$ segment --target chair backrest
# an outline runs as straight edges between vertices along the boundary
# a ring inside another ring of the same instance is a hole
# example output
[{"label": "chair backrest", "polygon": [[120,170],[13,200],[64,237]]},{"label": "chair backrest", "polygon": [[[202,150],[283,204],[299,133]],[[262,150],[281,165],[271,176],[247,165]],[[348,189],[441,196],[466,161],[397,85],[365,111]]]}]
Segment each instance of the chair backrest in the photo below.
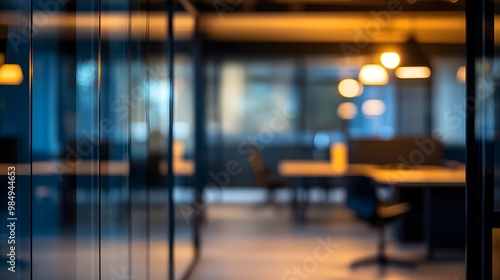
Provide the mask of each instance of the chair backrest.
[{"label": "chair backrest", "polygon": [[374,182],[368,177],[360,176],[346,176],[347,198],[347,206],[355,212],[359,217],[373,223],[377,218],[377,208],[379,201],[376,192],[376,186]]},{"label": "chair backrest", "polygon": [[253,157],[250,161],[250,165],[254,175],[255,183],[256,185],[261,186],[266,186],[268,182],[268,179],[269,175],[264,161],[261,154],[260,150],[255,147],[252,147],[253,153]]}]

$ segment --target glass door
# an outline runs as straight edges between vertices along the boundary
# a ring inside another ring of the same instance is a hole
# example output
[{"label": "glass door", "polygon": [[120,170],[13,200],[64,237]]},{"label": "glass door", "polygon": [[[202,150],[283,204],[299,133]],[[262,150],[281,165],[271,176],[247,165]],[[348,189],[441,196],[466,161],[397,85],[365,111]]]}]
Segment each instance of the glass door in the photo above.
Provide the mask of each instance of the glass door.
[{"label": "glass door", "polygon": [[499,147],[500,139],[500,125],[498,109],[500,102],[499,74],[500,66],[498,42],[500,38],[498,31],[497,19],[500,12],[498,1],[490,0],[467,1],[467,104],[466,110],[467,122],[467,264],[467,279],[500,279],[500,272],[498,264],[500,260],[500,203],[500,173],[498,168],[500,161]]}]

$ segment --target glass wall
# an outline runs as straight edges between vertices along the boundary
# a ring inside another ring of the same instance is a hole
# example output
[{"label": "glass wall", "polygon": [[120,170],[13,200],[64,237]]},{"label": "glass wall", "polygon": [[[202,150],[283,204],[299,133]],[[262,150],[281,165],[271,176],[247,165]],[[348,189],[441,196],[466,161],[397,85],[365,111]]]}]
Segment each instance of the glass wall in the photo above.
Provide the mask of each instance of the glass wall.
[{"label": "glass wall", "polygon": [[[210,59],[207,84],[209,117],[206,127],[209,138],[211,179],[220,188],[206,190],[213,209],[237,212],[252,202],[265,209],[267,202],[274,207],[291,202],[291,217],[287,222],[305,222],[301,226],[317,226],[313,231],[320,230],[320,221],[336,230],[344,227],[336,221],[326,221],[321,215],[342,209],[351,192],[342,175],[361,175],[355,171],[371,166],[388,177],[388,170],[393,170],[405,180],[388,181],[372,176],[384,202],[402,202],[411,204],[411,210],[394,219],[390,227],[392,249],[415,245],[419,250],[414,256],[420,272],[444,259],[452,261],[428,271],[430,276],[463,279],[465,259],[465,186],[464,181],[466,104],[464,71],[465,59],[465,26],[464,1],[356,1],[340,4],[330,0],[320,4],[306,1],[270,3],[257,2],[217,15],[206,10],[200,28],[207,41],[207,55]],[[332,269],[333,260],[328,262],[328,275],[353,275],[366,272],[349,271],[347,261]],[[418,272],[403,272],[395,278],[414,278]],[[277,223],[281,217],[277,207],[268,211],[274,214],[273,223]],[[366,246],[346,250],[350,253],[365,251]],[[424,176],[409,180],[410,174],[419,172]],[[238,172],[229,172],[231,165],[238,167]],[[342,254],[337,260],[345,260],[350,257]],[[223,232],[223,226],[218,224],[217,233]],[[423,177],[435,173],[437,179]],[[249,208],[252,215],[259,216],[254,209]],[[222,274],[232,270],[218,268]],[[345,171],[331,171],[338,166]],[[410,257],[415,252],[400,254]],[[286,172],[291,165],[297,169]],[[324,210],[333,205],[341,207]],[[227,242],[222,236],[219,243]]]},{"label": "glass wall", "polygon": [[0,6],[0,139],[2,145],[0,176],[2,186],[0,196],[0,218],[2,225],[0,229],[0,279],[30,279],[30,234],[31,230],[30,215],[31,188],[30,184],[31,136],[30,121],[31,117],[30,44],[30,26],[31,10],[30,1],[1,1]]},{"label": "glass wall", "polygon": [[[12,230],[4,226],[0,231],[1,279],[168,279],[174,271],[179,279],[185,275],[195,256],[193,222],[178,218],[179,223],[172,223],[172,199],[190,205],[193,198],[189,177],[194,174],[193,149],[193,110],[192,65],[186,50],[175,56],[175,61],[168,56],[171,47],[168,30],[168,1],[124,1],[102,0],[78,1],[64,0],[26,1],[0,2],[0,112],[1,116],[0,137],[6,153],[1,156],[2,184],[9,184],[10,188],[2,188],[0,219],[13,224]],[[175,107],[173,136],[176,141],[169,142],[172,124],[169,117]],[[182,34],[178,37],[189,47],[190,35]],[[169,63],[174,64],[175,73],[169,73]],[[16,246],[13,250],[9,241],[15,237]],[[173,173],[168,173],[168,165],[174,166]],[[180,230],[173,239],[174,226]],[[176,155],[169,156],[172,146]],[[175,84],[174,93],[170,89],[170,84]],[[175,186],[168,183],[174,177]]]}]

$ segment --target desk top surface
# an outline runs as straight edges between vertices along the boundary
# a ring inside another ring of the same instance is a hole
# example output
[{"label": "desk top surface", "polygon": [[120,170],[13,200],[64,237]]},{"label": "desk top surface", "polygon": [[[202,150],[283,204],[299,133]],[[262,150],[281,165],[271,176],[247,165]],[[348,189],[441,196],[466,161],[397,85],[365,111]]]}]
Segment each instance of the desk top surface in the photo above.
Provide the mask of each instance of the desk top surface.
[{"label": "desk top surface", "polygon": [[461,166],[457,168],[449,168],[441,166],[420,166],[388,165],[358,164],[348,164],[345,170],[335,170],[329,161],[286,160],[279,163],[278,169],[281,176],[300,178],[323,177],[360,176],[367,176],[382,184],[419,185],[425,184],[434,185],[438,184],[443,185],[465,185],[465,168]]}]

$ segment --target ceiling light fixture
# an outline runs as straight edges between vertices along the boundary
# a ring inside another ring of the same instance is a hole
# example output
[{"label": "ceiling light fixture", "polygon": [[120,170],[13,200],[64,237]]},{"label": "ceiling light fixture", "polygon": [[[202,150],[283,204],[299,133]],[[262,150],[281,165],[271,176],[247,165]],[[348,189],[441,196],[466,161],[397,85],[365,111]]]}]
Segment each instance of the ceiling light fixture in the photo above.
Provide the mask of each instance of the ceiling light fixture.
[{"label": "ceiling light fixture", "polygon": [[403,53],[401,61],[401,65],[395,70],[395,74],[397,78],[404,79],[422,79],[429,78],[431,75],[430,63],[428,57],[424,52],[421,47],[416,41],[411,34],[408,42],[403,45]]},{"label": "ceiling light fixture", "polygon": [[339,83],[338,88],[339,93],[344,97],[349,98],[351,98],[356,97],[361,95],[363,91],[363,87],[357,80],[351,79],[344,79]]},{"label": "ceiling light fixture", "polygon": [[380,65],[376,64],[367,64],[362,67],[359,74],[359,79],[362,84],[367,85],[385,85],[389,82],[389,77],[386,69]]},{"label": "ceiling light fixture", "polygon": [[430,68],[423,66],[417,66],[413,67],[400,67],[395,70],[395,74],[397,78],[404,79],[423,79],[428,78],[431,76],[431,72]]},{"label": "ceiling light fixture", "polygon": [[395,68],[399,65],[401,60],[399,54],[395,52],[386,52],[381,55],[380,59],[383,66],[389,69],[393,69]]},{"label": "ceiling light fixture", "polygon": [[350,120],[353,119],[357,116],[358,110],[355,104],[351,102],[343,102],[338,106],[337,113],[340,119],[346,120]]},{"label": "ceiling light fixture", "polygon": [[386,107],[384,102],[380,100],[372,99],[374,100],[367,100],[363,103],[362,107],[362,111],[365,116],[369,117],[373,117],[382,115],[385,111]]}]

